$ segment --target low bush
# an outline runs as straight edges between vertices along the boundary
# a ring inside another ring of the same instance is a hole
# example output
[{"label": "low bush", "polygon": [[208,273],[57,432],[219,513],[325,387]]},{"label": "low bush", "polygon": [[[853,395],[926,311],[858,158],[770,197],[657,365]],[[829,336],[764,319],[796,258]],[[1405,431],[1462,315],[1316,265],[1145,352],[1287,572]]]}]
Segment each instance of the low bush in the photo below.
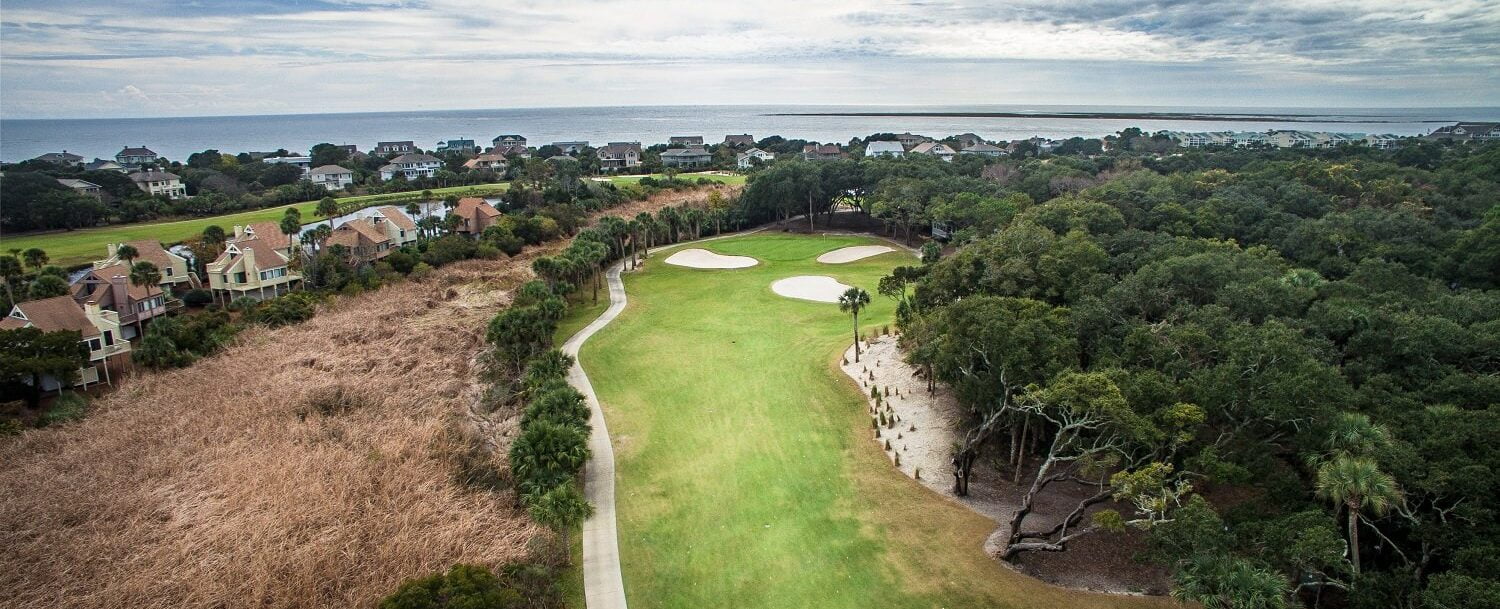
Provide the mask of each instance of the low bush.
[{"label": "low bush", "polygon": [[191,290],[185,293],[182,298],[183,302],[189,306],[204,306],[212,303],[214,299],[211,291],[199,288]]}]

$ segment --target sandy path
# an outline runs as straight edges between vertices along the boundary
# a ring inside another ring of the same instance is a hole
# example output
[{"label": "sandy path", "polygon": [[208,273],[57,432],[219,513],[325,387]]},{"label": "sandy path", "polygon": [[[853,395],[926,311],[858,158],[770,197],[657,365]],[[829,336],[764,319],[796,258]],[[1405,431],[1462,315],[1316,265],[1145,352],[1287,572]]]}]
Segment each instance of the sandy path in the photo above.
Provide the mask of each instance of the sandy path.
[{"label": "sandy path", "polygon": [[817,258],[818,263],[843,264],[875,256],[896,250],[892,247],[880,245],[865,245],[845,247],[824,253]]},{"label": "sandy path", "polygon": [[667,264],[700,269],[729,269],[746,268],[754,266],[759,263],[754,257],[725,255],[699,248],[688,248],[674,253],[663,261]]},{"label": "sandy path", "polygon": [[796,276],[777,280],[771,284],[771,290],[777,294],[789,298],[828,303],[837,303],[840,296],[851,287],[827,276]]}]

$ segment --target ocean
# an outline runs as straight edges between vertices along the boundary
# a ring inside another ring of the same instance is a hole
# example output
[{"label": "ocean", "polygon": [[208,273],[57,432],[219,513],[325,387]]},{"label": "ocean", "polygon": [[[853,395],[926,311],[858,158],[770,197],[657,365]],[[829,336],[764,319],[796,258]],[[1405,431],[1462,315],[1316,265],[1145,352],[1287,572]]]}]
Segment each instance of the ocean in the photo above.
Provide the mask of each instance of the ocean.
[{"label": "ocean", "polygon": [[[664,106],[553,108],[158,118],[58,119],[0,119],[0,160],[12,162],[63,150],[88,158],[111,158],[125,146],[145,146],[171,160],[184,161],[189,154],[211,148],[226,152],[287,150],[306,153],[316,143],[353,144],[367,151],[378,141],[409,140],[426,149],[445,139],[473,139],[486,146],[495,135],[514,133],[526,136],[533,146],[559,141],[585,140],[595,145],[613,141],[665,142],[671,135],[702,135],[708,143],[720,142],[725,134],[752,133],[757,139],[771,135],[839,143],[878,132],[910,132],[941,137],[970,131],[995,141],[1039,136],[1051,138],[1098,137],[1126,129],[1199,131],[1293,129],[1363,133],[1424,134],[1445,123],[1463,120],[1500,120],[1500,108],[1191,108],[1159,107],[978,105],[974,106]],[[1204,113],[1253,116],[1218,116],[1211,120],[1184,120],[1176,117],[1092,118],[1085,116],[1024,116],[1030,114],[1117,114],[1121,113]],[[859,113],[903,113],[907,116],[852,116]],[[956,116],[952,114],[1010,114],[1006,116]],[[916,116],[912,113],[935,113],[943,116]]]}]

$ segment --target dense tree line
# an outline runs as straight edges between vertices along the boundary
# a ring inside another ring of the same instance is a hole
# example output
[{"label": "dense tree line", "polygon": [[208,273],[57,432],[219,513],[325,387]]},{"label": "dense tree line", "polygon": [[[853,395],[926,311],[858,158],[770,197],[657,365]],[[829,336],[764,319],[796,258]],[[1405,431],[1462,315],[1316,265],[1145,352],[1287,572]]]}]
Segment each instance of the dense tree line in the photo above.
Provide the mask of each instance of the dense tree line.
[{"label": "dense tree line", "polygon": [[[796,194],[824,194],[856,184],[874,202],[865,207],[900,232],[946,222],[959,248],[938,262],[900,269],[882,283],[881,293],[897,299],[903,345],[913,363],[950,386],[972,414],[971,429],[954,456],[954,491],[964,493],[973,463],[985,453],[1025,490],[1003,555],[1065,550],[1074,539],[1133,528],[1146,531],[1149,551],[1140,557],[1172,568],[1176,596],[1218,607],[1275,607],[1293,602],[1352,607],[1488,607],[1500,602],[1500,517],[1500,221],[1500,146],[1419,146],[1386,152],[1361,148],[1321,151],[1206,151],[1159,159],[1124,153],[1108,157],[1010,160],[981,167],[887,168],[881,162],[765,170],[821,174]],[[1028,517],[1039,499],[1067,484],[1090,489],[1058,526],[1041,527]],[[757,176],[742,199],[760,219],[778,212],[767,189]]]}]

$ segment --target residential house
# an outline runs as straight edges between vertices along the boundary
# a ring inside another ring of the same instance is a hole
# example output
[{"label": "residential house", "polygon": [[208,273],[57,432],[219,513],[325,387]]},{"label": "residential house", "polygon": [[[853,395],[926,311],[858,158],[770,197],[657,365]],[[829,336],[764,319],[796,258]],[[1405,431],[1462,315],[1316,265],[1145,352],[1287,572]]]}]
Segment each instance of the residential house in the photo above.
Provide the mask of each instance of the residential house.
[{"label": "residential house", "polygon": [[883,156],[894,158],[900,158],[904,156],[905,152],[905,148],[899,141],[872,141],[867,143],[865,150],[865,155],[869,157]]},{"label": "residential house", "polygon": [[969,154],[993,157],[1005,156],[1005,150],[999,147],[981,141],[980,143],[965,147],[959,152],[962,154]]},{"label": "residential house", "polygon": [[116,171],[124,173],[129,171],[117,162],[103,159],[96,158],[92,161],[84,165],[84,169],[90,171]]},{"label": "residential house", "polygon": [[349,251],[352,259],[359,263],[372,263],[388,255],[393,247],[392,241],[383,228],[379,226],[370,218],[357,218],[343,223],[333,230],[325,246],[343,246]]},{"label": "residential house", "polygon": [[336,148],[343,151],[351,157],[362,154],[358,149],[356,145],[335,145]]},{"label": "residential house", "polygon": [[705,148],[697,147],[677,148],[669,149],[661,153],[660,157],[663,165],[667,167],[688,168],[704,166],[709,164],[713,158]]},{"label": "residential house", "polygon": [[117,153],[115,159],[117,163],[126,168],[136,168],[143,165],[156,163],[160,158],[157,154],[149,149],[143,146],[141,147],[124,147],[121,152]]},{"label": "residential house", "polygon": [[131,173],[129,177],[135,185],[143,191],[153,196],[162,195],[174,200],[186,197],[185,187],[178,176],[169,172],[156,170]]},{"label": "residential house", "polygon": [[316,185],[321,186],[330,191],[343,189],[353,185],[354,181],[354,171],[338,165],[325,165],[310,170],[303,178]]},{"label": "residential house", "polygon": [[311,170],[312,157],[308,156],[302,156],[291,156],[269,157],[263,158],[262,162],[268,164],[288,164],[296,166],[305,174]]},{"label": "residential house", "polygon": [[1363,141],[1372,148],[1381,149],[1389,149],[1397,147],[1404,137],[1393,134],[1372,134],[1364,136]]},{"label": "residential house", "polygon": [[[101,370],[107,383],[109,379],[109,358],[130,352],[130,344],[121,333],[121,326],[118,314],[101,309],[96,303],[87,302],[81,307],[68,295],[29,301],[16,304],[7,317],[0,321],[0,329],[15,329],[34,327],[44,332],[79,331],[81,341],[89,348],[88,362],[78,370],[77,386],[100,382]],[[63,384],[57,379],[46,375],[42,380],[41,390],[46,391],[58,391]]]},{"label": "residential house", "polygon": [[78,155],[69,153],[65,150],[59,153],[45,153],[31,160],[45,162],[63,166],[72,166],[74,167],[83,165],[84,161],[83,157]]},{"label": "residential house", "polygon": [[602,170],[617,170],[637,167],[641,164],[642,148],[640,142],[611,142],[605,146],[597,149],[596,154]]},{"label": "residential house", "polygon": [[1277,147],[1282,148],[1294,147],[1299,148],[1310,148],[1315,147],[1315,138],[1310,134],[1305,132],[1292,130],[1276,130],[1267,134],[1266,141],[1271,144]]},{"label": "residential house", "polygon": [[484,169],[499,172],[505,172],[508,166],[508,159],[504,154],[490,152],[479,155],[465,162],[464,167],[473,170]]},{"label": "residential house", "polygon": [[753,136],[749,134],[741,134],[737,135],[726,135],[722,144],[735,148],[750,147],[755,147],[755,140]]},{"label": "residential house", "polygon": [[829,161],[844,158],[844,150],[837,144],[807,144],[802,147],[802,158],[811,161]]},{"label": "residential house", "polygon": [[268,290],[274,295],[284,290],[289,291],[301,276],[290,269],[290,259],[287,237],[283,235],[272,235],[269,227],[250,226],[234,226],[234,236],[225,244],[225,250],[217,259],[205,266],[211,289],[217,293],[225,294],[229,300],[252,295],[264,299]]},{"label": "residential house", "polygon": [[1270,145],[1267,134],[1258,132],[1237,132],[1229,134],[1228,139],[1229,144],[1237,148],[1250,147],[1257,147]]},{"label": "residential house", "polygon": [[702,136],[670,136],[668,142],[669,147],[687,147],[702,146],[704,141]]},{"label": "residential house", "polygon": [[775,160],[775,155],[772,153],[753,147],[736,155],[737,165],[740,169],[748,169],[753,167],[755,159],[759,159],[761,163],[768,163]]},{"label": "residential house", "polygon": [[422,153],[407,153],[392,159],[390,164],[380,167],[379,172],[382,180],[389,180],[399,173],[409,180],[421,177],[432,177],[436,171],[442,168],[442,161],[435,157]]},{"label": "residential house", "polygon": [[271,221],[264,221],[241,226],[236,226],[231,238],[244,238],[257,237],[268,242],[275,251],[290,259],[294,254],[294,249],[298,236],[294,235],[289,236],[282,232],[279,222]]},{"label": "residential house", "polygon": [[935,156],[945,161],[951,162],[956,154],[952,148],[940,142],[929,141],[921,143],[913,147],[909,152],[911,154],[918,154]]},{"label": "residential house", "polygon": [[588,141],[564,141],[562,142],[552,142],[552,145],[561,149],[563,153],[571,155],[577,155],[590,145]]},{"label": "residential house", "polygon": [[480,235],[484,229],[495,223],[502,214],[482,198],[474,197],[466,197],[460,199],[457,206],[449,213],[461,219],[456,232],[473,236]]},{"label": "residential house", "polygon": [[492,151],[499,151],[516,147],[525,148],[528,146],[527,139],[521,135],[513,134],[502,134],[492,139]]},{"label": "residential house", "polygon": [[383,206],[377,209],[377,215],[370,217],[371,221],[386,234],[390,241],[392,248],[398,248],[414,242],[418,239],[418,230],[415,221],[395,206]]},{"label": "residential house", "polygon": [[478,152],[478,147],[474,140],[470,139],[452,139],[444,141],[438,141],[435,150],[437,152],[455,152],[465,154]]},{"label": "residential house", "polygon": [[416,152],[417,150],[413,141],[391,141],[387,142],[378,142],[372,152],[377,156],[386,157],[393,155],[401,155]]},{"label": "residential house", "polygon": [[960,150],[966,150],[975,146],[986,143],[986,141],[980,136],[971,132],[953,136],[951,139],[956,142]]},{"label": "residential house", "polygon": [[166,314],[166,294],[159,285],[142,286],[133,284],[130,279],[131,270],[122,260],[113,265],[92,269],[71,286],[72,296],[76,306],[92,303],[104,310],[112,311],[118,314],[118,322],[122,325],[121,336],[128,339],[135,338],[139,326],[148,320]]},{"label": "residential house", "polygon": [[1437,140],[1445,140],[1495,141],[1500,140],[1500,123],[1482,122],[1460,122],[1453,125],[1440,127],[1424,137],[1424,139]]},{"label": "residential house", "polygon": [[1179,146],[1191,148],[1227,145],[1231,143],[1231,133],[1227,132],[1175,132],[1168,135],[1177,142]]},{"label": "residential house", "polygon": [[61,184],[74,190],[79,193],[93,198],[102,201],[103,197],[102,187],[94,183],[79,179],[59,178],[57,181]]},{"label": "residential house", "polygon": [[897,141],[901,143],[906,149],[910,149],[918,144],[928,141],[931,138],[907,132],[897,135]]},{"label": "residential house", "polygon": [[519,159],[528,159],[532,156],[531,151],[525,144],[507,144],[499,146],[490,149],[490,153],[497,154],[507,158],[511,157],[515,157]]},{"label": "residential house", "polygon": [[117,253],[120,245],[129,245],[135,249],[137,254],[130,264],[138,262],[150,262],[158,268],[162,276],[159,286],[165,291],[171,292],[175,286],[198,287],[200,284],[187,259],[166,249],[157,240],[143,240],[106,244],[106,258],[92,262],[93,270],[99,270],[124,263]]}]

